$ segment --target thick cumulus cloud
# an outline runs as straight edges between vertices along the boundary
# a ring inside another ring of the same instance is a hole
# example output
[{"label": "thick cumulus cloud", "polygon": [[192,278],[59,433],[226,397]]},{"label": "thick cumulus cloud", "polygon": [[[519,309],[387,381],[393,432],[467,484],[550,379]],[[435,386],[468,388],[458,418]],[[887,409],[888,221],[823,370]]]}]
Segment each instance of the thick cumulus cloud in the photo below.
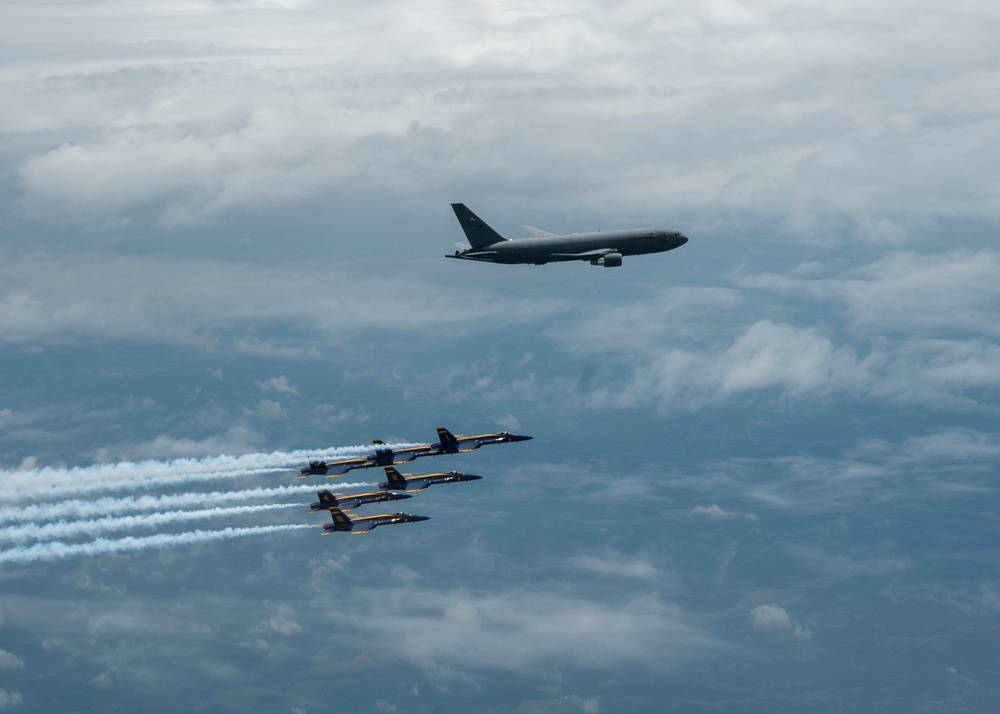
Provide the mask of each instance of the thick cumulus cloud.
[{"label": "thick cumulus cloud", "polygon": [[577,356],[602,358],[616,364],[615,378],[600,382],[586,394],[586,402],[597,408],[655,405],[662,411],[697,409],[764,392],[786,399],[861,399],[931,405],[952,409],[984,408],[1000,384],[996,330],[1000,293],[994,277],[999,266],[993,249],[919,254],[896,250],[872,261],[849,265],[833,261],[802,263],[784,274],[751,272],[745,267],[728,275],[735,288],[672,287],[637,296],[626,305],[601,305],[579,314],[576,320],[552,331],[552,336]]},{"label": "thick cumulus cloud", "polygon": [[729,393],[774,387],[779,387],[794,393],[800,393],[830,384],[835,373],[849,372],[857,367],[857,360],[850,354],[838,355],[831,341],[813,330],[762,321],[752,325],[721,355],[716,367],[721,377],[721,392]]},{"label": "thick cumulus cloud", "polygon": [[588,398],[592,406],[632,407],[641,404],[660,404],[663,409],[698,408],[742,394],[758,391],[773,391],[788,398],[809,395],[827,396],[836,390],[856,390],[867,382],[869,357],[859,355],[850,347],[836,347],[831,340],[813,328],[761,320],[750,325],[730,343],[718,343],[698,351],[664,345],[661,351],[645,355],[647,362],[634,368],[631,378],[626,384],[595,389]]},{"label": "thick cumulus cloud", "polygon": [[90,226],[117,226],[143,215],[170,227],[199,224],[232,210],[286,203],[355,184],[430,198],[449,188],[476,186],[489,173],[494,194],[541,206],[556,201],[578,210],[633,213],[656,206],[704,213],[703,225],[731,221],[718,210],[776,218],[785,229],[832,241],[841,233],[881,240],[901,240],[912,222],[954,215],[994,220],[997,158],[995,73],[997,12],[983,5],[944,9],[936,4],[811,6],[686,0],[665,13],[657,3],[552,3],[518,6],[436,0],[432,11],[400,1],[371,4],[242,3],[144,4],[142,13],[114,2],[40,10],[27,3],[7,10],[7,35],[28,51],[6,79],[5,95],[15,97],[0,114],[7,132],[48,132],[10,151],[23,205],[28,215]]}]

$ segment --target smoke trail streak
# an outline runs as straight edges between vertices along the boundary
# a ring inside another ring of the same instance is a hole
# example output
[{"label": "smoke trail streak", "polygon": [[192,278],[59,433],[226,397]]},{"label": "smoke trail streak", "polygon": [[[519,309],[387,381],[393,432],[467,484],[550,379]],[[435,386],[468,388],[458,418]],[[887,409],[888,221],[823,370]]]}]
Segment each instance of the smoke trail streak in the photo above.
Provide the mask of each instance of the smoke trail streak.
[{"label": "smoke trail streak", "polygon": [[[315,492],[327,486],[323,484],[299,484],[293,485],[229,491],[193,492],[155,496],[105,497],[89,501],[76,498],[76,492],[58,497],[49,494],[51,502],[22,506],[0,508],[0,524],[29,521],[35,523],[58,519],[77,518],[89,518],[134,512],[157,511],[195,506],[214,505],[263,498],[281,497]],[[335,490],[373,486],[370,482],[338,483]]]},{"label": "smoke trail streak", "polygon": [[0,552],[0,564],[5,563],[24,564],[41,561],[51,561],[80,556],[90,556],[155,549],[160,549],[187,544],[235,538],[245,536],[317,527],[312,525],[298,524],[263,526],[236,528],[231,527],[212,531],[199,530],[176,534],[160,534],[143,537],[128,537],[120,539],[99,539],[86,543],[72,544],[54,541],[27,546],[19,546],[12,549]]},{"label": "smoke trail streak", "polygon": [[[0,497],[6,501],[27,500],[39,500],[50,497],[52,489],[73,488],[77,494],[132,489],[146,489],[190,482],[230,478],[289,469],[296,469],[311,458],[330,459],[371,453],[373,447],[357,445],[320,450],[245,454],[240,456],[228,455],[158,461],[126,462],[61,469],[46,467],[24,471],[0,471]],[[392,444],[392,448],[406,447],[410,444]]]},{"label": "smoke trail streak", "polygon": [[216,508],[186,511],[172,511],[139,516],[112,517],[93,520],[63,521],[43,526],[27,525],[0,530],[0,542],[7,541],[21,543],[33,541],[46,541],[58,538],[71,538],[81,536],[93,536],[115,531],[139,528],[153,529],[160,526],[188,521],[244,514],[283,508],[302,507],[297,503],[277,503],[273,504],[239,506],[227,508]]}]

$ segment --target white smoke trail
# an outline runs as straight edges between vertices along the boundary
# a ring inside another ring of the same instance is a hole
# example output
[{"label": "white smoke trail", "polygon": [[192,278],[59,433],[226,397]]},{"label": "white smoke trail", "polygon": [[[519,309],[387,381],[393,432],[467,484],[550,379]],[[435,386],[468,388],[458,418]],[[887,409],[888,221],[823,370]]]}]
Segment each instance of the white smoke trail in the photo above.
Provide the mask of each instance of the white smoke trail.
[{"label": "white smoke trail", "polygon": [[[328,487],[325,483],[313,483],[230,491],[200,492],[189,492],[156,496],[104,497],[93,500],[77,499],[75,490],[63,495],[49,494],[50,502],[22,506],[0,507],[0,524],[15,522],[29,522],[38,523],[56,519],[89,518],[135,512],[158,511],[196,506],[216,505],[262,498],[270,498],[313,493]],[[370,482],[337,483],[336,490],[373,486]]]},{"label": "white smoke trail", "polygon": [[140,516],[109,517],[94,520],[62,521],[42,526],[28,525],[8,528],[0,531],[0,542],[15,542],[19,543],[85,536],[91,537],[115,531],[135,529],[154,529],[160,526],[195,520],[246,514],[282,508],[301,507],[299,503],[279,503],[277,504],[248,505],[225,508],[216,508],[186,511],[182,510],[149,514]]},{"label": "white smoke trail", "polygon": [[[62,469],[45,467],[23,471],[0,471],[0,498],[6,501],[43,500],[51,498],[53,489],[72,489],[78,494],[131,489],[148,489],[197,481],[207,481],[284,470],[297,470],[312,458],[328,460],[370,453],[374,447],[357,445],[319,450],[246,454],[239,456],[228,455],[158,461],[123,462]],[[392,444],[390,448],[402,448],[411,444]]]},{"label": "white smoke trail", "polygon": [[317,527],[312,525],[298,524],[261,526],[238,528],[231,527],[220,530],[205,531],[199,530],[176,534],[160,534],[143,537],[128,537],[120,539],[99,539],[86,543],[72,544],[56,541],[41,543],[28,546],[19,546],[12,549],[0,552],[0,564],[5,563],[24,564],[41,561],[51,561],[80,556],[89,556],[165,548],[194,543],[235,538],[245,536]]}]

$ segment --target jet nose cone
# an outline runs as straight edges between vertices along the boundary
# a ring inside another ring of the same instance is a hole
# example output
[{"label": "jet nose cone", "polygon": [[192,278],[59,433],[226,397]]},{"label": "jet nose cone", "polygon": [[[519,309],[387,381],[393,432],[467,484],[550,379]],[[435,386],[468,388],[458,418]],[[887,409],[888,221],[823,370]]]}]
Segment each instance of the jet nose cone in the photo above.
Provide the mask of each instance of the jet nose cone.
[{"label": "jet nose cone", "polygon": [[431,517],[417,516],[411,516],[412,520],[416,522],[429,520],[430,518]]},{"label": "jet nose cone", "polygon": [[469,480],[479,480],[483,478],[482,476],[470,474],[466,474],[466,478]]},{"label": "jet nose cone", "polygon": [[412,494],[404,493],[395,493],[395,492],[391,494],[392,500],[400,500],[405,499],[412,498]]},{"label": "jet nose cone", "polygon": [[677,237],[677,243],[678,247],[682,246],[687,243],[689,239],[685,234],[679,233]]}]

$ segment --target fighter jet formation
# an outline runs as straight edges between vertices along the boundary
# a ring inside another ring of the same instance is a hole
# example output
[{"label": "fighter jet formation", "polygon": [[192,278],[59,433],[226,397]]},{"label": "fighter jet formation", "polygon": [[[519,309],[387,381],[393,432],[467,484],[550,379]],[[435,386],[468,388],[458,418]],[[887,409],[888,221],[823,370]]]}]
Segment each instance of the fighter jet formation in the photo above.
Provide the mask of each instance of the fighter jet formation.
[{"label": "fighter jet formation", "polygon": [[456,244],[460,250],[446,257],[467,260],[507,264],[540,264],[565,261],[589,261],[592,266],[621,267],[623,256],[641,255],[672,250],[688,243],[688,238],[679,231],[659,228],[644,228],[565,234],[555,234],[524,225],[516,226],[528,233],[529,238],[514,240],[501,236],[462,203],[454,203],[452,207],[470,245]]},{"label": "fighter jet formation", "polygon": [[508,443],[530,440],[530,436],[516,435],[505,432],[482,434],[473,436],[455,435],[444,427],[438,427],[439,442],[393,450],[380,440],[374,440],[375,452],[368,456],[327,462],[315,461],[300,469],[300,478],[312,475],[324,475],[328,478],[336,478],[353,469],[383,466],[387,481],[378,484],[379,491],[358,494],[332,493],[327,490],[317,491],[318,501],[310,504],[310,512],[329,511],[333,523],[323,525],[323,535],[337,532],[366,533],[381,525],[418,522],[430,518],[401,512],[355,517],[353,510],[361,505],[412,498],[412,493],[421,491],[432,485],[465,481],[481,480],[482,476],[454,471],[421,475],[417,474],[401,474],[393,464],[411,461],[419,457],[471,452],[484,445]]}]

